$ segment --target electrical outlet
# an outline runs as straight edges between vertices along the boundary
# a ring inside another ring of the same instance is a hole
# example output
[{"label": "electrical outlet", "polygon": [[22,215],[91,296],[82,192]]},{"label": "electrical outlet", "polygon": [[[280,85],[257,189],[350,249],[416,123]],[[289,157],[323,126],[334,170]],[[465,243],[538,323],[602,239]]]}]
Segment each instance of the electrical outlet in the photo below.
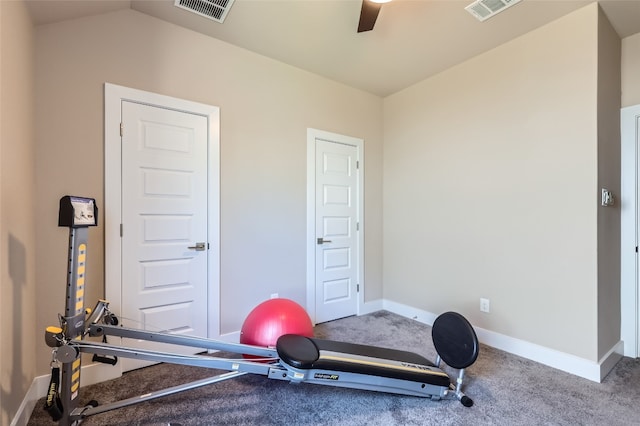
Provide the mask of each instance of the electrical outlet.
[{"label": "electrical outlet", "polygon": [[489,313],[490,311],[490,300],[485,298],[480,298],[480,311],[482,312]]}]

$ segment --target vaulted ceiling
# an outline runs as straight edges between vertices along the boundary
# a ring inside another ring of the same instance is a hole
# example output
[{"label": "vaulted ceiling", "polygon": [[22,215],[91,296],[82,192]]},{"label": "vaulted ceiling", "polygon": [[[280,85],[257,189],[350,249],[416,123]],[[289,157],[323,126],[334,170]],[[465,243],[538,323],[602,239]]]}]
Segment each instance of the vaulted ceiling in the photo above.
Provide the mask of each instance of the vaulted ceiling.
[{"label": "vaulted ceiling", "polygon": [[[131,9],[199,32],[274,59],[381,96],[392,94],[461,62],[561,17],[592,2],[588,0],[523,0],[484,22],[480,22],[464,9],[472,0],[395,0],[383,5],[374,29],[368,32],[356,33],[361,5],[361,0],[235,0],[223,24],[213,21],[174,6],[174,0],[27,0],[35,24],[40,25],[123,9]],[[640,32],[640,0],[605,0],[598,2],[621,38]]]}]

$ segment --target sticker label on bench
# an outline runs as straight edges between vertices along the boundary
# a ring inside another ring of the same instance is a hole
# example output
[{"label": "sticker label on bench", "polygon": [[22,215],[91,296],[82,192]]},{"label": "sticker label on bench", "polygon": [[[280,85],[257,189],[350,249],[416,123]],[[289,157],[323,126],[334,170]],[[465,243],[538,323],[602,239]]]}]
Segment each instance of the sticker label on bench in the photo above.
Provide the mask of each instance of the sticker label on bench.
[{"label": "sticker label on bench", "polygon": [[334,380],[339,380],[339,375],[335,374],[319,373],[315,373],[314,376],[315,379]]},{"label": "sticker label on bench", "polygon": [[411,363],[403,362],[400,364],[404,367],[413,368],[411,369],[416,369],[424,371],[433,371],[433,368],[426,366]]}]

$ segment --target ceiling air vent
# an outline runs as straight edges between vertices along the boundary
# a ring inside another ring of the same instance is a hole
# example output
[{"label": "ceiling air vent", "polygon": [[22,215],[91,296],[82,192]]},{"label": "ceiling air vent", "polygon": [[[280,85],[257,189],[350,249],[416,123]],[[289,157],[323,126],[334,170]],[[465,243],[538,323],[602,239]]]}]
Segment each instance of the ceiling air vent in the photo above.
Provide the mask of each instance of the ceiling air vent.
[{"label": "ceiling air vent", "polygon": [[521,1],[522,0],[478,0],[465,7],[465,9],[480,21],[483,21],[510,7]]},{"label": "ceiling air vent", "polygon": [[234,1],[235,0],[175,0],[174,5],[178,7],[192,12],[220,23],[223,23],[226,16]]}]

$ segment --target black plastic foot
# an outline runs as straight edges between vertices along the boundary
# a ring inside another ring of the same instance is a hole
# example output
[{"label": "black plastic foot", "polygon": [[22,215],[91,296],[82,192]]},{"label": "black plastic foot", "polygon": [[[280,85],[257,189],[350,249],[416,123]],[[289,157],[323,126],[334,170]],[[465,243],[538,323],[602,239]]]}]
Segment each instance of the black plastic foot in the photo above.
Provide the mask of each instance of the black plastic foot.
[{"label": "black plastic foot", "polygon": [[469,407],[473,406],[474,403],[473,400],[465,395],[460,399],[460,401],[464,407]]}]

